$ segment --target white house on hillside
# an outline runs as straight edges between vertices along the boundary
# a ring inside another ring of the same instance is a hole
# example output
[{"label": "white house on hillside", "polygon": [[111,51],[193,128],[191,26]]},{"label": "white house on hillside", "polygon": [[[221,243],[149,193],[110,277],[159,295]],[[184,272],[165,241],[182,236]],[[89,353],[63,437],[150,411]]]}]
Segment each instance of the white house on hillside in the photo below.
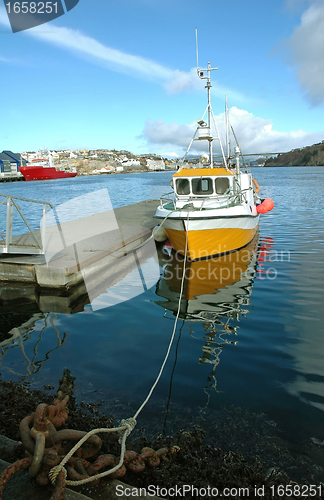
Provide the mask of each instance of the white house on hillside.
[{"label": "white house on hillside", "polygon": [[147,164],[147,167],[151,170],[165,170],[165,164],[163,159],[162,158],[160,159],[148,159],[146,160]]}]

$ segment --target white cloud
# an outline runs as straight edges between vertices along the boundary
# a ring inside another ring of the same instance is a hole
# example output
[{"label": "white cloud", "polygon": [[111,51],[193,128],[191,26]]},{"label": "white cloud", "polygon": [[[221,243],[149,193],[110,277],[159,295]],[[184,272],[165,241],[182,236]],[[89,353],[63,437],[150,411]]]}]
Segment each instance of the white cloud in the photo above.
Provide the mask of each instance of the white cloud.
[{"label": "white cloud", "polygon": [[[196,68],[192,68],[190,71],[186,72],[175,69],[175,70],[144,57],[127,53],[107,46],[93,38],[84,34],[80,31],[64,27],[59,27],[51,22],[47,27],[43,25],[29,29],[22,33],[74,53],[89,60],[94,63],[108,68],[114,71],[129,74],[151,80],[158,81],[165,89],[168,94],[176,94],[180,92],[194,90],[199,91],[204,89],[204,83],[198,78]],[[241,94],[230,89],[226,90],[215,81],[212,91],[214,95],[224,96],[226,92],[231,99],[241,102],[244,98]],[[0,11],[0,24],[10,27],[6,11],[2,8]]]},{"label": "white cloud", "polygon": [[[188,72],[177,70],[172,71],[164,85],[166,91],[171,94],[176,94],[186,90],[190,91],[191,90],[200,91],[204,89],[206,81],[199,78],[197,74],[197,68],[195,67]],[[212,80],[212,87],[211,91],[214,96],[220,97],[223,99],[226,94],[230,98],[228,99],[238,102],[246,101],[248,99],[242,94],[232,89],[226,88],[219,84],[214,76]]]},{"label": "white cloud", "polygon": [[[156,79],[165,82],[169,80],[173,72],[171,69],[143,57],[126,53],[116,49],[108,47],[91,37],[84,34],[80,31],[64,27],[59,27],[51,22],[45,29],[43,25],[24,31],[24,34],[41,40],[48,43],[70,51],[92,60],[94,62],[106,66],[115,71],[139,74],[147,78]],[[8,18],[5,10],[0,8],[0,24],[9,26]]]},{"label": "white cloud", "polygon": [[286,42],[286,44],[292,57],[292,63],[295,67],[297,72],[297,78],[308,100],[314,105],[318,105],[324,102],[324,8],[324,4],[323,0],[314,0],[307,10],[302,13],[301,22],[294,30],[291,36]]},{"label": "white cloud", "polygon": [[171,151],[163,151],[162,154],[163,157],[173,158],[177,159],[175,158],[180,158],[180,156],[177,152]]},{"label": "white cloud", "polygon": [[166,124],[163,119],[155,120],[148,119],[146,121],[144,130],[141,137],[147,139],[149,143],[154,144],[172,145],[184,148],[186,148],[194,134],[196,126],[196,122],[192,122],[191,124],[184,124],[180,125],[176,122],[172,122],[171,124]]},{"label": "white cloud", "polygon": [[51,24],[49,32],[44,32],[44,27],[41,29],[35,28],[29,31],[31,36],[42,39],[47,42],[91,58],[94,62],[98,62],[107,66],[116,71],[140,74],[148,78],[158,79],[163,81],[169,78],[171,70],[151,60],[139,56],[126,53],[119,50],[108,47],[99,42],[93,38],[83,34],[79,31],[63,27],[58,27]]},{"label": "white cloud", "polygon": [[[274,130],[271,120],[268,120],[258,117],[247,111],[233,106],[229,111],[230,122],[233,127],[243,153],[251,153],[282,152],[312,144],[321,141],[323,137],[323,132],[313,133],[309,133],[302,130],[296,130],[289,132],[282,132]],[[197,125],[195,121],[189,124],[179,124],[175,122],[168,124],[161,120],[152,121],[151,119],[147,120],[141,137],[145,139],[150,145],[160,149],[161,147],[176,150],[179,154],[185,152],[193,136]],[[224,112],[215,117],[216,121],[223,144],[225,135]],[[206,141],[194,141],[191,151],[199,154],[207,149]],[[214,141],[214,150],[215,154],[220,153],[218,141]],[[234,138],[231,145],[235,145]],[[213,131],[214,136],[217,134]]]},{"label": "white cloud", "polygon": [[[202,90],[204,86],[198,77],[196,67],[187,72],[175,70],[151,60],[138,55],[134,55],[111,48],[104,45],[93,38],[83,34],[79,31],[63,27],[57,27],[51,23],[50,31],[46,32],[43,27],[37,27],[27,31],[27,33],[42,40],[65,49],[75,52],[84,57],[90,58],[94,62],[109,67],[111,70],[139,76],[160,82],[168,93],[175,94],[185,91],[196,90]],[[213,93],[223,97],[226,93],[224,88],[215,83],[213,85]],[[227,93],[229,97],[240,101],[244,99],[242,95],[227,88]]]},{"label": "white cloud", "polygon": [[192,90],[202,88],[198,77],[196,68],[192,68],[189,72],[185,72],[178,70],[173,71],[170,75],[164,86],[167,92],[171,94],[175,94],[181,92],[185,90]]}]

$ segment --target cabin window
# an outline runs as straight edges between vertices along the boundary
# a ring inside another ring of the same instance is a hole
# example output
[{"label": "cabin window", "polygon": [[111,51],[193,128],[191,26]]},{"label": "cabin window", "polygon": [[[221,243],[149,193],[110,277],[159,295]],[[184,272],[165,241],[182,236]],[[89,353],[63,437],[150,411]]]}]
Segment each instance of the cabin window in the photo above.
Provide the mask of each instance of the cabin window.
[{"label": "cabin window", "polygon": [[220,177],[215,179],[215,185],[216,193],[221,195],[226,193],[225,192],[229,189],[229,179],[226,177]]},{"label": "cabin window", "polygon": [[212,179],[208,178],[195,178],[193,179],[192,180],[192,188],[193,194],[198,195],[205,195],[212,194],[213,192],[213,188]]},{"label": "cabin window", "polygon": [[188,179],[177,179],[176,182],[176,188],[177,194],[182,195],[189,195],[190,193],[190,184]]}]

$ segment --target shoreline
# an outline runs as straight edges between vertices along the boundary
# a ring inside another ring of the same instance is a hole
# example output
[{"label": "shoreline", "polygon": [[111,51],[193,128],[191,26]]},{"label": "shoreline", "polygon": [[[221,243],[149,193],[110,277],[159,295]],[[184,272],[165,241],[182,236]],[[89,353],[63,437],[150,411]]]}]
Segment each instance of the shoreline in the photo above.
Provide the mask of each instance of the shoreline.
[{"label": "shoreline", "polygon": [[[165,172],[176,172],[178,169],[165,168],[167,169],[160,169],[152,170],[142,169],[126,171],[119,171],[101,172],[95,173],[79,172],[75,178],[85,177],[102,176],[117,175],[138,174],[142,173]],[[313,168],[324,167],[324,165],[315,165],[311,166],[307,165],[273,165],[261,166],[248,166],[249,169],[262,168],[266,169],[273,168],[304,168],[309,169]],[[15,182],[26,182],[24,178],[16,177],[0,177],[0,183]],[[50,180],[58,180],[56,179],[47,179]]]},{"label": "shoreline", "polygon": [[[115,175],[122,175],[133,174],[163,172],[174,172],[177,170],[169,169],[146,170],[142,170],[124,171],[119,172],[115,172],[111,171],[112,172],[89,173],[78,173],[77,176],[73,177],[74,179],[82,177],[106,176]],[[34,181],[27,181],[23,178],[19,177],[0,177],[0,183],[15,182],[32,182]],[[57,179],[47,179],[50,180],[59,180]],[[45,182],[45,180],[40,180],[41,182]],[[38,182],[40,181],[35,180],[34,182]]]},{"label": "shoreline", "polygon": [[[260,498],[260,491],[264,491],[263,498],[279,498],[283,496],[272,495],[279,487],[283,488],[292,484],[308,484],[304,476],[317,472],[319,478],[324,470],[311,464],[307,457],[291,462],[291,471],[298,466],[303,472],[300,477],[289,477],[289,466],[283,467],[282,460],[287,457],[289,450],[284,448],[278,437],[269,435],[272,426],[261,416],[246,413],[237,409],[233,418],[238,420],[234,422],[226,420],[226,425],[241,425],[240,434],[246,434],[245,439],[253,439],[249,445],[253,446],[253,440],[259,435],[259,448],[262,453],[247,456],[235,449],[220,447],[215,443],[206,439],[204,431],[198,426],[190,427],[183,421],[185,427],[172,436],[145,435],[145,428],[135,429],[127,441],[127,448],[138,452],[145,445],[154,449],[179,447],[179,451],[168,462],[153,468],[147,468],[139,475],[128,470],[121,480],[131,488],[147,488],[151,485],[157,485],[161,488],[167,489],[173,486],[182,487],[189,484],[198,491],[209,487],[217,490],[247,488],[249,498]],[[0,434],[16,441],[20,441],[19,422],[34,411],[40,403],[52,404],[55,397],[54,386],[46,386],[41,390],[30,390],[28,382],[3,381],[0,377]],[[67,422],[63,427],[87,432],[92,429],[116,425],[112,414],[102,414],[98,403],[85,403],[76,400],[74,395],[68,403],[69,411]],[[100,453],[112,453],[118,456],[120,448],[115,439],[106,434],[100,434],[103,444]],[[94,500],[102,499],[102,486],[108,482],[102,479],[100,486],[86,486],[76,489]],[[6,454],[1,447],[1,458],[11,463],[22,458],[24,454],[23,448],[20,444]],[[274,440],[272,453],[277,454],[276,458],[266,459],[267,452],[272,440]],[[318,478],[308,477],[312,484],[319,484]],[[192,498],[203,498],[194,495]],[[251,432],[256,434],[252,437]]]},{"label": "shoreline", "polygon": [[[168,488],[174,484],[181,483],[200,489],[207,483],[213,488],[236,487],[240,484],[250,488],[261,487],[267,480],[266,472],[262,472],[262,467],[259,460],[249,463],[240,455],[230,451],[226,452],[203,443],[203,432],[200,428],[180,431],[177,435],[163,439],[161,435],[154,438],[148,439],[142,435],[133,439],[129,437],[126,448],[137,449],[143,446],[150,446],[154,449],[177,444],[180,448],[179,453],[170,464],[146,470],[143,474],[128,473],[121,479],[131,487],[146,488],[150,485],[158,484],[160,488]],[[34,391],[28,390],[28,384],[21,384],[17,382],[4,382],[0,379],[0,389],[2,404],[6,397],[4,393],[7,388],[7,397],[10,392],[14,395],[13,400],[14,417],[9,420],[9,414],[6,422],[7,430],[6,437],[17,440],[19,438],[18,433],[14,429],[17,425],[17,414],[21,407],[17,399],[24,399],[24,410],[30,412],[33,405],[37,406],[41,402],[51,403],[54,396],[38,390]],[[71,408],[67,422],[67,427],[87,431],[91,428],[114,426],[111,416],[101,415],[94,404],[78,404],[72,401]],[[102,452],[119,453],[116,444],[104,439]],[[80,491],[95,499],[101,488],[93,488],[83,487]],[[8,458],[12,461],[22,458],[23,451],[21,446],[17,446]],[[276,476],[280,477],[280,484],[287,483],[291,480],[282,473],[277,471]],[[217,481],[220,467],[222,471],[222,479]],[[1,417],[0,431],[3,435],[3,422]],[[215,461],[218,462],[218,468],[215,474]],[[20,415],[21,419],[26,415]],[[208,479],[204,474],[208,473]],[[271,484],[275,484],[272,478]]]}]

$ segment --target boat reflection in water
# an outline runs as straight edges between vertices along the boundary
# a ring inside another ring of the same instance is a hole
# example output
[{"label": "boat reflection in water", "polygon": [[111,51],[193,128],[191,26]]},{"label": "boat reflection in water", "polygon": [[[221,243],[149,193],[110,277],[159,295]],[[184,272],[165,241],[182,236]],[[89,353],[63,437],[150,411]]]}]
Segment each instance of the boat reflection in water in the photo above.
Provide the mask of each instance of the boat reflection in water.
[{"label": "boat reflection in water", "polygon": [[[14,375],[21,377],[33,375],[40,371],[45,362],[49,360],[52,352],[64,344],[66,339],[66,333],[61,334],[55,325],[56,313],[48,313],[36,312],[28,319],[22,315],[20,316],[22,323],[20,324],[18,316],[12,316],[7,318],[8,330],[1,332],[0,341],[0,365],[2,369]],[[5,359],[8,362],[4,363]],[[11,325],[13,328],[9,329]]]},{"label": "boat reflection in water", "polygon": [[[94,238],[80,240],[81,249],[88,248],[89,257],[84,257],[86,252],[78,250],[84,258],[88,258],[90,262],[86,269],[83,281],[74,286],[63,288],[41,289],[33,282],[23,287],[10,282],[2,286],[0,301],[0,368],[15,375],[28,377],[40,371],[45,362],[50,359],[51,353],[65,343],[67,334],[60,332],[63,323],[57,315],[62,314],[73,314],[84,311],[86,305],[90,304],[93,311],[117,305],[141,294],[156,284],[159,276],[159,268],[153,239],[142,245],[144,239],[150,231],[149,229],[124,226],[119,230],[98,234],[102,247],[104,237],[114,241],[116,248],[109,251],[97,250],[102,259],[93,257],[90,244],[94,245],[98,243]],[[66,255],[73,255],[74,246],[65,246]],[[55,264],[60,259],[55,259],[50,271],[55,272]],[[76,264],[82,264],[81,258]]]},{"label": "boat reflection in water", "polygon": [[[259,238],[257,234],[249,245],[238,251],[220,256],[198,261],[187,261],[185,267],[185,276],[180,308],[179,317],[186,322],[201,322],[206,333],[204,337],[205,343],[202,348],[203,352],[199,359],[199,363],[204,364],[208,363],[212,365],[212,371],[210,377],[211,387],[217,391],[217,383],[215,371],[220,359],[220,355],[225,344],[236,344],[236,338],[239,319],[248,313],[253,283],[259,277],[258,259],[261,252],[263,262],[272,245],[270,239],[265,239],[259,248]],[[168,252],[164,246],[162,260],[163,274],[157,285],[156,294],[165,300],[155,302],[175,316],[178,310],[183,270],[183,257],[172,250]],[[192,329],[189,325],[189,330],[192,336]],[[265,270],[260,268],[261,272]]]}]

